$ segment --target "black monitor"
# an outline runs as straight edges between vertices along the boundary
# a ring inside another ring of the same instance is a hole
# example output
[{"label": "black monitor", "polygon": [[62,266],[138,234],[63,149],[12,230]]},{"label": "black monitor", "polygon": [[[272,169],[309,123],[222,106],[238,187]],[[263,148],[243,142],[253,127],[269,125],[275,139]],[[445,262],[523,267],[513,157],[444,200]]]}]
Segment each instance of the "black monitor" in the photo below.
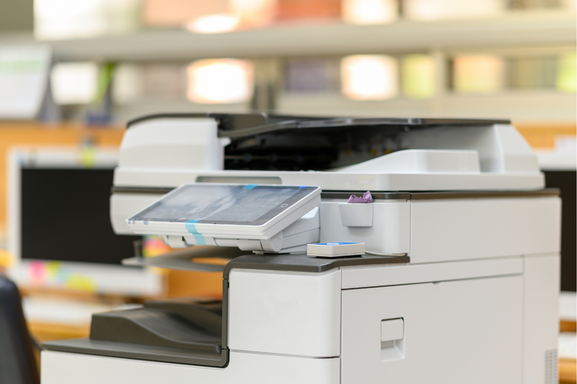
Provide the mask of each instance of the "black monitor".
[{"label": "black monitor", "polygon": [[118,158],[118,150],[84,150],[71,148],[63,149],[38,148],[13,150],[9,159],[9,248],[16,261],[9,272],[19,285],[84,290],[93,292],[141,296],[156,295],[162,292],[162,278],[156,273],[145,268],[122,266],[121,261],[134,255],[133,241],[143,239],[139,236],[116,235],[113,231],[110,220],[110,197],[114,171]]},{"label": "black monitor", "polygon": [[546,187],[560,189],[562,201],[561,258],[561,291],[576,292],[576,286],[576,223],[576,170],[544,170]]},{"label": "black monitor", "polygon": [[119,236],[113,232],[109,217],[109,199],[113,176],[113,169],[59,168],[22,167],[21,172],[21,216],[20,259],[25,260],[65,261],[120,265],[122,260],[133,256],[133,242],[143,239],[139,236]]}]

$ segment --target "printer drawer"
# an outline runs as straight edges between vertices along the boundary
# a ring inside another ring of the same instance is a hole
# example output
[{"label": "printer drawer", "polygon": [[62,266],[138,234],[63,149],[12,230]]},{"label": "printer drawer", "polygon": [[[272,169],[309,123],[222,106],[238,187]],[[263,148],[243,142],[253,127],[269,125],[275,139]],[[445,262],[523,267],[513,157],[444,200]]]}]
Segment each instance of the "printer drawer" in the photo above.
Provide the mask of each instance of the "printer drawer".
[{"label": "printer drawer", "polygon": [[496,383],[521,383],[522,363],[522,276],[517,276],[502,277],[348,290],[342,291],[342,343],[341,348],[343,384],[364,383]]}]

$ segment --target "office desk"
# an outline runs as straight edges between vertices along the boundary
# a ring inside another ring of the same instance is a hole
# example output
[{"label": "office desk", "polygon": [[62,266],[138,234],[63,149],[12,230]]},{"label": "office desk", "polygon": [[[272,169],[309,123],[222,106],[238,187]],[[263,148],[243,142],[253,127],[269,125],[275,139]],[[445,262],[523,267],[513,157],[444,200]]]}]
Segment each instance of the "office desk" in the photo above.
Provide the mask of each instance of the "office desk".
[{"label": "office desk", "polygon": [[[572,384],[577,382],[576,378],[577,372],[577,364],[575,359],[565,359],[561,358],[559,361],[559,382],[561,383]],[[575,321],[560,321],[560,332],[576,332],[577,328],[577,325]]]},{"label": "office desk", "polygon": [[577,363],[576,365],[576,360],[572,359],[559,359],[559,382],[565,384],[576,383],[576,376],[577,372],[576,369]]},{"label": "office desk", "polygon": [[30,321],[28,324],[29,332],[41,343],[46,341],[67,339],[74,338],[84,338],[89,336],[90,328],[90,324],[80,325],[73,325],[49,323]]}]

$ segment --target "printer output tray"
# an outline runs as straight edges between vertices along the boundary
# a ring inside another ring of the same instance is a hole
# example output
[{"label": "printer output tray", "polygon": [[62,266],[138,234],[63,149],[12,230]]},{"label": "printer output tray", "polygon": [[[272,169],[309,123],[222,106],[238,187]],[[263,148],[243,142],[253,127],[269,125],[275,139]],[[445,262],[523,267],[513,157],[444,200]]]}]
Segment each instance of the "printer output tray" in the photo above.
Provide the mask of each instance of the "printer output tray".
[{"label": "printer output tray", "polygon": [[198,303],[184,300],[148,301],[142,308],[108,312],[93,315],[90,335],[90,339],[76,339],[44,343],[49,350],[81,353],[166,362],[222,367],[228,363],[228,350],[222,347],[222,314],[221,303]]}]

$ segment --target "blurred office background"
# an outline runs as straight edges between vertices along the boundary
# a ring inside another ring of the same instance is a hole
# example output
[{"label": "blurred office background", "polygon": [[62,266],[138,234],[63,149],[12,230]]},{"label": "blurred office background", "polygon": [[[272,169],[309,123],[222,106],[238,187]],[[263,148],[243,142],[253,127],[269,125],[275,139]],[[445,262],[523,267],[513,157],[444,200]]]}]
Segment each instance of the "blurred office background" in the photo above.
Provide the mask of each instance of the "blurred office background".
[{"label": "blurred office background", "polygon": [[[50,49],[49,81],[55,109],[40,119],[119,125],[129,119],[146,113],[180,111],[220,111],[243,112],[254,110],[284,113],[335,115],[390,116],[496,117],[525,122],[575,122],[576,63],[575,46],[575,0],[164,0],[4,0],[0,6],[0,50],[12,46],[43,43]],[[0,51],[0,68],[20,72],[33,57]]]},{"label": "blurred office background", "polygon": [[[543,154],[544,170],[569,173],[559,180],[575,188],[576,62],[576,0],[81,0],[1,0],[0,5],[0,264],[9,265],[8,233],[6,155],[13,146],[75,146],[82,149],[81,159],[90,158],[90,147],[118,147],[127,120],[146,114],[172,112],[265,112],[302,115],[503,118],[511,119],[530,144]],[[219,285],[176,273],[168,277],[166,294],[176,296],[191,294],[214,296]],[[573,284],[563,289],[575,291],[575,263],[563,268],[573,271]],[[85,323],[77,329],[79,336],[87,332]],[[575,252],[575,237],[568,246]],[[82,286],[68,287],[82,291]]]}]

